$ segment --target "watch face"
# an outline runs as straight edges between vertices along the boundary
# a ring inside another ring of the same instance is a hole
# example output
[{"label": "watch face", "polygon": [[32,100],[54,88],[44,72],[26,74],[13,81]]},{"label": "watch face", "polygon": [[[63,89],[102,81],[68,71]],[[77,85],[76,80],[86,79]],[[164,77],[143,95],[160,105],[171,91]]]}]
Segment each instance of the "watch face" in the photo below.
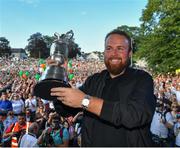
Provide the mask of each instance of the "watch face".
[{"label": "watch face", "polygon": [[89,100],[88,99],[84,99],[84,104],[86,107],[89,103]]},{"label": "watch face", "polygon": [[82,104],[83,106],[88,107],[89,103],[89,99],[83,99]]},{"label": "watch face", "polygon": [[87,109],[90,102],[89,98],[90,100],[90,96],[86,95],[82,101],[82,105],[81,103],[83,109]]}]

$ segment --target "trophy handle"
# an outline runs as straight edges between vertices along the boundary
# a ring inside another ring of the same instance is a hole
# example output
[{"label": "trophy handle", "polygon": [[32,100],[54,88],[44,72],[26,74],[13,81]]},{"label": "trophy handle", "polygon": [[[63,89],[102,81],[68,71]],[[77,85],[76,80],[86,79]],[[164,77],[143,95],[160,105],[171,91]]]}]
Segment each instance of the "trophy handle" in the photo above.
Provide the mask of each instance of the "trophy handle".
[{"label": "trophy handle", "polygon": [[66,33],[66,37],[70,40],[73,38],[74,34],[72,30],[71,30]]},{"label": "trophy handle", "polygon": [[60,38],[60,34],[56,32],[55,31],[54,35],[57,39],[58,41]]}]

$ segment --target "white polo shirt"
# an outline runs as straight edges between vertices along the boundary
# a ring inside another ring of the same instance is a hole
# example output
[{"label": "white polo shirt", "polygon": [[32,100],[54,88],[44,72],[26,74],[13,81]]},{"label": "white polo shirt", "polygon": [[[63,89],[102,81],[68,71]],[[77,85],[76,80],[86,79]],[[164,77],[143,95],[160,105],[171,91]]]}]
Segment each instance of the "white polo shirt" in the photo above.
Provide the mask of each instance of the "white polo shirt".
[{"label": "white polo shirt", "polygon": [[176,136],[175,143],[177,146],[180,146],[180,123],[178,121],[174,126],[174,133],[178,132],[179,131],[178,135]]},{"label": "white polo shirt", "polygon": [[25,100],[25,107],[26,107],[30,108],[32,112],[35,112],[37,108],[37,102],[35,98],[31,98],[33,99],[29,99]]},{"label": "white polo shirt", "polygon": [[37,138],[36,137],[26,133],[25,136],[24,134],[20,142],[20,147],[37,147],[38,146],[37,143]]},{"label": "white polo shirt", "polygon": [[[160,122],[161,118],[164,119],[164,117],[161,117],[161,114],[156,112],[157,111],[155,111],[152,122],[151,121],[151,126],[150,131],[154,134],[160,137],[161,138],[167,138],[168,136],[168,129],[164,124]],[[173,117],[170,112],[167,112],[165,116],[166,116],[166,121],[171,124],[174,125],[173,121]]]}]

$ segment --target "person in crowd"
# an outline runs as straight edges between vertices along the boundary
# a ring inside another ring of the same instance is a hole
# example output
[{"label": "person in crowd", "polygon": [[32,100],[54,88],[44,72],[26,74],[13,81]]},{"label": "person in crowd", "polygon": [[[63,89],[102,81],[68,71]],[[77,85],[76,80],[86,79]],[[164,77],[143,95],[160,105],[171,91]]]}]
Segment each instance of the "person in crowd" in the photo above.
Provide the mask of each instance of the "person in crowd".
[{"label": "person in crowd", "polygon": [[72,123],[73,121],[74,127],[74,132],[75,134],[73,140],[73,146],[77,146],[75,147],[79,146],[77,147],[81,146],[81,127],[83,116],[83,112],[78,112],[74,117]]},{"label": "person in crowd", "polygon": [[64,119],[63,123],[62,121],[62,126],[68,130],[69,136],[69,146],[72,147],[74,142],[75,134],[75,129],[73,128],[75,128],[72,122],[73,118],[72,119],[71,121],[71,117]]},{"label": "person in crowd", "polygon": [[10,125],[5,132],[3,136],[4,140],[4,146],[13,147],[18,147],[18,142],[21,135],[25,133],[27,126],[25,115],[25,113],[22,113],[18,115],[18,120],[17,122]]},{"label": "person in crowd", "polygon": [[50,101],[39,98],[39,102],[38,106],[41,107],[42,105],[44,109],[48,114],[50,110],[49,101],[50,103]]},{"label": "person in crowd", "polygon": [[35,117],[33,113],[32,115],[32,112],[30,108],[26,108],[25,113],[26,117],[26,121],[29,122],[34,122],[35,121]]},{"label": "person in crowd", "polygon": [[36,117],[35,116],[36,111],[37,107],[37,104],[36,97],[34,96],[30,93],[29,92],[28,99],[25,100],[25,107],[30,109],[31,111],[32,116]]},{"label": "person in crowd", "polygon": [[8,100],[8,97],[6,92],[3,92],[1,96],[0,105],[0,111],[7,111],[5,112],[12,111],[13,110],[12,106],[12,102]]},{"label": "person in crowd", "polygon": [[45,146],[49,146],[62,147],[67,147],[69,144],[69,134],[67,128],[64,127],[60,125],[60,117],[57,115],[53,116],[52,119],[51,126],[44,130],[38,139],[38,143],[39,145],[41,144],[45,144]]},{"label": "person in crowd", "polygon": [[[114,30],[106,35],[105,40],[104,61],[107,69],[99,73],[97,73],[92,76],[88,77],[84,84],[78,89],[72,88],[67,88],[59,87],[51,89],[51,95],[56,97],[64,104],[71,107],[84,109],[84,116],[82,128],[82,146],[153,146],[150,131],[150,126],[151,122],[154,112],[156,103],[153,92],[153,81],[151,76],[146,72],[142,70],[133,69],[129,67],[130,59],[132,52],[132,42],[130,37],[125,32],[118,30]],[[50,64],[54,63],[54,61],[50,60],[46,62]]]},{"label": "person in crowd", "polygon": [[179,107],[179,105],[178,102],[176,98],[176,95],[174,94],[172,94],[170,98],[170,101],[173,103],[177,103]]},{"label": "person in crowd", "polygon": [[11,124],[16,123],[18,119],[17,116],[15,116],[13,111],[9,111],[7,114],[7,118],[5,119],[3,123],[4,123],[4,131],[6,131],[6,130]]},{"label": "person in crowd", "polygon": [[171,88],[172,93],[175,94],[178,102],[180,105],[180,85],[176,85],[176,86]]},{"label": "person in crowd", "polygon": [[159,102],[161,103],[157,104],[156,110],[154,114],[153,119],[151,123],[151,127],[150,129],[152,134],[152,138],[156,145],[157,146],[169,146],[169,140],[168,138],[169,134],[169,130],[173,128],[174,124],[173,116],[172,116],[170,111],[166,108],[164,108],[164,104],[163,102]]},{"label": "person in crowd", "polygon": [[35,122],[34,122],[29,126],[28,131],[28,132],[23,135],[19,141],[19,147],[38,147],[37,141],[38,139],[37,140],[37,136],[39,129],[39,125]]},{"label": "person in crowd", "polygon": [[51,110],[48,116],[48,118],[45,124],[45,128],[46,128],[50,127],[52,123],[52,119],[59,114],[56,114],[58,113],[53,110]]},{"label": "person in crowd", "polygon": [[176,138],[175,139],[175,145],[176,147],[180,147],[180,112],[178,112],[176,116],[177,121],[174,126],[174,133]]},{"label": "person in crowd", "polygon": [[4,119],[5,121],[7,114],[6,116],[6,112],[2,112],[1,110],[0,115],[0,146],[2,146],[2,142],[3,142],[2,138],[4,131],[5,127],[4,126]]},{"label": "person in crowd", "polygon": [[49,116],[48,112],[45,112],[45,108],[43,104],[41,107],[40,105],[37,109],[35,119],[39,126],[39,129],[40,133],[45,129],[45,125],[47,120],[48,120],[48,116]]},{"label": "person in crowd", "polygon": [[62,126],[67,129],[70,127],[68,126],[70,126],[68,121],[66,120],[65,119],[62,123]]},{"label": "person in crowd", "polygon": [[171,107],[171,115],[173,116],[174,122],[175,123],[176,122],[176,118],[177,112],[179,112],[180,109],[178,103],[176,102],[172,102]]},{"label": "person in crowd", "polygon": [[20,97],[18,94],[14,93],[11,100],[14,114],[18,115],[19,113],[24,112],[24,108],[25,106],[24,102]]},{"label": "person in crowd", "polygon": [[11,90],[10,89],[6,89],[7,98],[10,98],[12,94]]},{"label": "person in crowd", "polygon": [[172,101],[171,108],[171,114],[173,118],[173,122],[174,126],[173,127],[169,129],[169,142],[171,147],[174,147],[175,145],[175,139],[176,137],[174,131],[174,127],[177,122],[177,115],[180,110],[180,106],[178,105],[177,101],[173,102]]}]

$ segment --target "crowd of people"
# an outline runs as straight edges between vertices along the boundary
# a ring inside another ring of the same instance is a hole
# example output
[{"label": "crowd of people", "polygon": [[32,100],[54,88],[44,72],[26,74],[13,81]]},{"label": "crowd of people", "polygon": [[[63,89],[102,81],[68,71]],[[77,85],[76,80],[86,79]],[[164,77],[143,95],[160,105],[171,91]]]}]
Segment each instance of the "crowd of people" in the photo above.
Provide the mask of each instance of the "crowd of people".
[{"label": "crowd of people", "polygon": [[[42,75],[43,71],[40,65],[39,60],[30,58],[23,60],[15,60],[11,58],[1,58],[0,61],[0,140],[1,146],[14,146],[12,147],[24,146],[28,147],[33,146],[81,146],[81,125],[83,112],[78,112],[76,116],[64,117],[57,113],[52,102],[34,96],[33,89],[38,81],[37,74]],[[153,142],[160,144],[162,146],[180,146],[180,76],[169,74],[154,76],[154,93],[157,99],[156,109],[153,118],[150,129],[152,133]],[[77,88],[81,86],[88,76],[92,75],[93,73],[100,72],[105,68],[103,61],[93,60],[94,61],[78,60],[72,60],[72,68],[74,76],[69,82],[70,82],[72,86]],[[20,70],[27,74],[26,75],[20,74]]]},{"label": "crowd of people", "polygon": [[173,75],[169,73],[165,75],[159,75],[154,78],[154,82],[155,84],[154,89],[154,93],[157,99],[156,109],[153,118],[151,125],[151,129],[153,140],[157,143],[158,143],[162,146],[180,146],[180,76],[178,75]]},{"label": "crowd of people", "polygon": [[[17,147],[18,145],[27,147],[32,146],[81,146],[81,126],[82,112],[77,113],[77,115],[68,117],[64,117],[57,113],[54,107],[53,102],[45,100],[42,98],[35,97],[33,93],[33,89],[36,84],[39,80],[35,75],[42,75],[45,69],[42,69],[41,65],[40,60],[30,58],[22,60],[18,60],[11,58],[4,58],[6,57],[0,59],[0,138],[1,146],[10,146]],[[77,87],[81,86],[85,79],[90,75],[96,72],[100,72],[104,67],[103,62],[98,61],[72,60],[70,69],[72,70],[69,72],[74,74],[74,76],[69,82],[73,87]],[[45,65],[47,63],[42,63]]]}]

